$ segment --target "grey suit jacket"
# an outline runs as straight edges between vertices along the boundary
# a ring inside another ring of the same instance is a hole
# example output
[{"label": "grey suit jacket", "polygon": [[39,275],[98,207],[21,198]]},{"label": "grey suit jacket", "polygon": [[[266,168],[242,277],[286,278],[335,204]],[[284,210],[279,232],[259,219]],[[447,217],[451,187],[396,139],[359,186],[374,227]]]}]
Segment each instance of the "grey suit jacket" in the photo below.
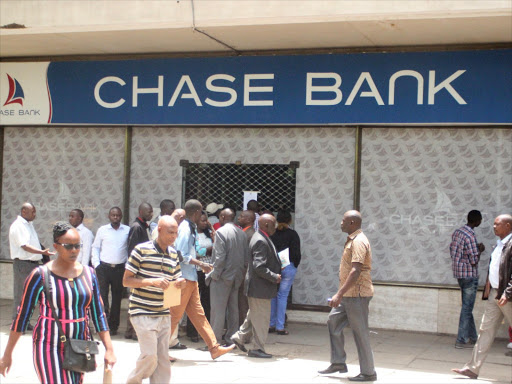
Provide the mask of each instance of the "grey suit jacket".
[{"label": "grey suit jacket", "polygon": [[210,275],[211,279],[216,280],[222,280],[235,281],[240,283],[243,281],[244,275],[248,262],[248,247],[246,234],[238,227],[232,223],[227,223],[219,229],[216,233],[212,254],[212,261],[214,268]]},{"label": "grey suit jacket", "polygon": [[277,279],[281,269],[281,263],[278,257],[275,249],[270,239],[265,234],[258,230],[252,237],[249,247],[250,260],[245,282],[245,292],[248,297],[267,299],[271,299],[277,295]]}]

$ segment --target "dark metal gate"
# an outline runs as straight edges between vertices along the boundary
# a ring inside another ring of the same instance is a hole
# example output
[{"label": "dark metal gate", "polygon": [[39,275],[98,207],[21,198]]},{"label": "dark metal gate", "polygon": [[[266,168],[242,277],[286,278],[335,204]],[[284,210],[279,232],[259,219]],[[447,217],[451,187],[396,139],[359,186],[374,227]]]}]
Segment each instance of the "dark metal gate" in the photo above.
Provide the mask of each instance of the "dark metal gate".
[{"label": "dark metal gate", "polygon": [[292,162],[288,164],[231,164],[191,163],[181,159],[180,164],[183,168],[183,189],[182,194],[183,202],[190,199],[197,199],[205,206],[212,202],[231,207],[239,211],[243,209],[243,191],[258,191],[258,201],[262,209],[267,209],[274,212],[281,208],[285,208],[295,213],[296,170],[299,166],[299,162]]}]

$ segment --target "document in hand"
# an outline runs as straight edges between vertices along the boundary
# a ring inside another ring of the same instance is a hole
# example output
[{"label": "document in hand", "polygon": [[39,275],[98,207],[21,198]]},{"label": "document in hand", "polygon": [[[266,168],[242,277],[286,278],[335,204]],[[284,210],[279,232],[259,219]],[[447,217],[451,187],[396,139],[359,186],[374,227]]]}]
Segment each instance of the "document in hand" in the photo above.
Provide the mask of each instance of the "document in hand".
[{"label": "document in hand", "polygon": [[281,268],[283,269],[290,264],[289,257],[289,248],[286,248],[278,253],[279,258],[281,262]]},{"label": "document in hand", "polygon": [[179,305],[181,301],[181,289],[177,288],[174,283],[175,282],[171,282],[171,283],[165,291],[164,289],[164,308],[168,308]]}]

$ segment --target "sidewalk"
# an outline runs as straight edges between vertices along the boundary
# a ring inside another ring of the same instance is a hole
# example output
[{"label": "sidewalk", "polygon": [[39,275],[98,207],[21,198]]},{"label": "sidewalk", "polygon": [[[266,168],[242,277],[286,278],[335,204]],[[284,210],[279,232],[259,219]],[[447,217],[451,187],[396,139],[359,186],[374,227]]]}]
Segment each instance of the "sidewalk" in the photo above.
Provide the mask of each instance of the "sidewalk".
[{"label": "sidewalk", "polygon": [[[205,343],[193,343],[183,336],[180,341],[190,347],[185,350],[170,350],[171,354],[179,360],[172,365],[172,383],[349,383],[347,377],[359,374],[356,348],[349,328],[345,331],[349,373],[323,376],[316,371],[329,366],[329,340],[326,326],[289,322],[289,336],[269,335],[266,351],[274,355],[272,359],[253,359],[238,351],[221,357],[215,361],[211,360],[209,353],[197,350]],[[512,358],[504,355],[506,348],[505,340],[496,340],[477,382],[451,373],[450,368],[459,368],[470,359],[471,351],[454,349],[454,337],[394,331],[376,330],[371,337],[379,383],[453,383],[457,384],[472,383],[512,383]],[[13,368],[6,378],[0,377],[0,383],[38,383],[32,362],[32,336],[27,333],[20,340],[15,350]],[[125,340],[123,335],[126,318],[124,313],[119,334],[112,339],[118,361],[113,371],[114,383],[124,383],[139,354],[138,342]],[[3,353],[7,340],[10,324],[11,300],[0,300],[0,348]],[[102,383],[103,362],[101,357],[96,360],[99,364],[97,372],[85,375],[84,383]],[[33,319],[38,314],[36,309]]]}]

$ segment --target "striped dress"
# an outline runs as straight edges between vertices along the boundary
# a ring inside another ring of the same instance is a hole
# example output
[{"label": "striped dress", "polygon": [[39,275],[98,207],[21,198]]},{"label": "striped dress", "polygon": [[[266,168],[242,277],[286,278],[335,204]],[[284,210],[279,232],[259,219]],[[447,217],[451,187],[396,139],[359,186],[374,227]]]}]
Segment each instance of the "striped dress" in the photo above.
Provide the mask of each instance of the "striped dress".
[{"label": "striped dress", "polygon": [[[40,314],[33,331],[33,360],[36,372],[41,383],[61,384],[69,384],[82,383],[84,374],[66,370],[61,368],[64,350],[64,344],[58,341],[58,328],[52,314],[51,306],[46,297],[43,281],[44,272],[43,267],[34,269],[26,280],[20,306],[18,308],[17,316],[11,325],[11,330],[17,332],[25,332],[35,307],[38,302]],[[67,338],[84,339],[89,338],[88,317],[87,309],[90,309],[91,320],[98,332],[108,330],[108,326],[105,316],[96,275],[91,267],[84,267],[82,274],[71,281],[50,272],[52,300],[65,333]]]}]

